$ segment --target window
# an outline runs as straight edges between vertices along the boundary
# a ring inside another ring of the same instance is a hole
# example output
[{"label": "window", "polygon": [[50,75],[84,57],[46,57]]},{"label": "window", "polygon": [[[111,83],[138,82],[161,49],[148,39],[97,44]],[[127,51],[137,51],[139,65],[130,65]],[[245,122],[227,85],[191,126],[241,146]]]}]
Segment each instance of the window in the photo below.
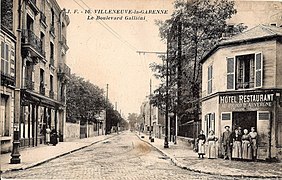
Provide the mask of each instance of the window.
[{"label": "window", "polygon": [[213,73],[212,75],[213,71],[213,67],[211,64],[208,68],[208,94],[212,93],[212,79]]},{"label": "window", "polygon": [[257,87],[262,87],[263,63],[262,55],[261,53],[257,53],[255,54],[251,54],[245,55],[235,56],[235,58],[227,58],[227,89],[247,89]]},{"label": "window", "polygon": [[54,59],[54,45],[51,41],[50,44],[50,59]]},{"label": "window", "polygon": [[9,74],[9,48],[8,44],[7,44],[2,41],[1,42],[1,73],[5,74]]},{"label": "window", "polygon": [[55,18],[54,20],[55,16],[54,11],[55,10],[51,9],[51,26],[54,26]]},{"label": "window", "polygon": [[50,75],[50,91],[53,91],[53,77],[54,76]]},{"label": "window", "polygon": [[7,103],[8,98],[5,96],[1,95],[0,110],[0,127],[1,129],[0,134],[1,132],[0,136],[9,136],[9,119]]},{"label": "window", "polygon": [[41,44],[42,42],[41,46],[44,52],[45,48],[45,36],[43,32],[41,32],[40,34]]},{"label": "window", "polygon": [[208,113],[210,114],[206,114],[205,117],[205,123],[204,127],[205,126],[204,130],[206,134],[206,136],[209,132],[211,130],[215,131],[215,113]]}]

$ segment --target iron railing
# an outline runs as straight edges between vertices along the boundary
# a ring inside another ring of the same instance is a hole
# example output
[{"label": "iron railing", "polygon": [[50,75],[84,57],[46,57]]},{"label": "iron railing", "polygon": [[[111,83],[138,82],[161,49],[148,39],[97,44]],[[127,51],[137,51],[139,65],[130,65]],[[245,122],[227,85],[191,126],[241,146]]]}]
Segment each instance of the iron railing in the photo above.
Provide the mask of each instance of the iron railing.
[{"label": "iron railing", "polygon": [[33,92],[34,88],[34,82],[30,79],[29,78],[25,78],[24,83],[23,89],[24,88],[25,89],[32,90]]},{"label": "iron railing", "polygon": [[45,52],[43,50],[43,44],[40,38],[37,37],[32,30],[27,29],[23,29],[22,32],[22,42],[23,44],[32,46],[35,50],[43,56],[45,56]]}]

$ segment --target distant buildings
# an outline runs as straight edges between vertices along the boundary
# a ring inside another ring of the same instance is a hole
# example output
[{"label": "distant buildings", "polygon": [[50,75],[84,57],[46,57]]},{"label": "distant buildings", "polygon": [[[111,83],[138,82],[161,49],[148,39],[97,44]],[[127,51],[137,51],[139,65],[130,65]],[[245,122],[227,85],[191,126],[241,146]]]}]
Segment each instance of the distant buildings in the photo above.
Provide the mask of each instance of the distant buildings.
[{"label": "distant buildings", "polygon": [[1,15],[2,19],[1,30],[1,126],[1,151],[10,151],[13,137],[13,129],[19,133],[20,143],[20,147],[31,146],[36,146],[45,142],[45,131],[48,126],[57,130],[62,140],[64,135],[64,130],[66,114],[65,106],[66,102],[65,93],[66,82],[70,75],[70,69],[66,64],[66,52],[68,49],[66,38],[66,29],[70,21],[64,10],[60,8],[56,0],[43,1],[29,0],[23,0],[21,1],[11,0],[1,1]]}]

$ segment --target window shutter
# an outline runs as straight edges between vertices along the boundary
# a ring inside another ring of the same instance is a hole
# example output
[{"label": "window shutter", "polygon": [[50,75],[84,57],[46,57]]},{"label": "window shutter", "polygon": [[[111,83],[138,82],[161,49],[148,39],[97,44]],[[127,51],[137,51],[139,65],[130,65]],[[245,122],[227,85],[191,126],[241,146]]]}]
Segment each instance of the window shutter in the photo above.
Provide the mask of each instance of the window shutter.
[{"label": "window shutter", "polygon": [[5,42],[1,41],[1,58],[5,59],[4,58],[5,54],[4,47],[5,49],[4,44],[4,43]]},{"label": "window shutter", "polygon": [[208,67],[208,94],[212,93],[212,73],[213,69],[212,65]]},{"label": "window shutter", "polygon": [[233,58],[227,58],[227,89],[235,89],[235,59]]},{"label": "window shutter", "polygon": [[263,57],[261,53],[256,53],[255,56],[255,87],[262,87],[263,73]]}]

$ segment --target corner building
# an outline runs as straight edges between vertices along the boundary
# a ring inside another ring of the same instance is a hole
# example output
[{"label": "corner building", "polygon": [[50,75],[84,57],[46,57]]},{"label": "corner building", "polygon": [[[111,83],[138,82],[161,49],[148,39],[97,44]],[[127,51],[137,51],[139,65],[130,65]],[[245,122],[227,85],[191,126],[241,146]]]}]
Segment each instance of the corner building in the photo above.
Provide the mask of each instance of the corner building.
[{"label": "corner building", "polygon": [[66,94],[65,89],[67,80],[70,76],[70,69],[66,64],[66,52],[68,48],[66,40],[66,28],[70,22],[65,10],[61,9],[55,0],[23,0],[19,6],[21,11],[18,15],[20,28],[21,32],[18,38],[19,54],[18,53],[17,67],[16,86],[20,88],[20,92],[15,94],[16,98],[15,102],[19,102],[15,108],[15,118],[19,120],[20,147],[35,146],[45,143],[46,130],[47,126],[56,129],[60,136],[60,140],[63,140],[66,115]]},{"label": "corner building", "polygon": [[255,127],[259,135],[258,146],[258,158],[263,160],[273,158],[282,159],[282,62],[282,27],[259,25],[255,27],[221,42],[214,47],[201,61],[202,65],[202,128],[207,135],[209,130],[214,130],[217,137],[221,137],[225,126],[229,125],[232,131],[238,127],[250,131],[251,127]]}]

